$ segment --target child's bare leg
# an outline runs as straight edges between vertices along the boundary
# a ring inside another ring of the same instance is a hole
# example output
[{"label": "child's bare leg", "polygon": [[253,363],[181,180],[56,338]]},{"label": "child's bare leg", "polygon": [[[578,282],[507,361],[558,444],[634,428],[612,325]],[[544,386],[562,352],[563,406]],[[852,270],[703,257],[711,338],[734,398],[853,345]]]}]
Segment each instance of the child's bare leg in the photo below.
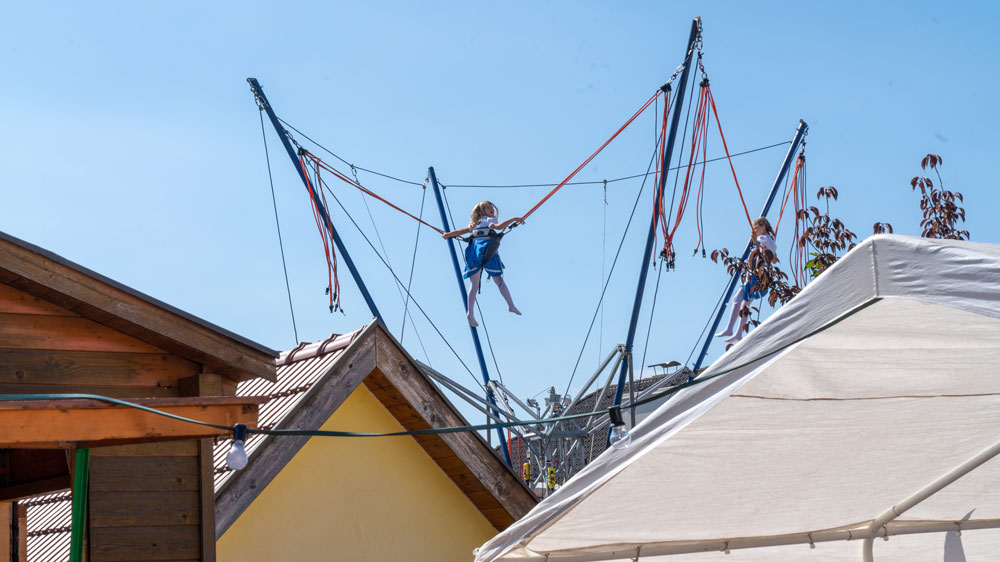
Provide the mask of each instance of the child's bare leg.
[{"label": "child's bare leg", "polygon": [[495,276],[494,279],[498,287],[501,294],[508,305],[509,311],[518,315],[521,315],[521,313],[514,304],[508,288],[502,276]]},{"label": "child's bare leg", "polygon": [[480,271],[470,276],[470,288],[467,301],[468,303],[467,317],[470,325],[474,327],[478,326],[474,313],[475,307],[476,296],[479,291],[482,271]]},{"label": "child's bare leg", "polygon": [[[734,343],[740,341],[745,334],[747,325],[749,321],[749,316],[745,318],[740,314],[740,317],[739,327],[736,329],[735,334],[725,340],[725,341]],[[752,299],[748,301],[742,299],[737,310],[741,311],[751,303]]]},{"label": "child's bare leg", "polygon": [[740,287],[732,300],[730,316],[727,325],[725,329],[715,334],[715,337],[723,337],[727,338],[734,336],[734,329],[737,320],[740,316],[740,312],[744,306],[744,302],[742,298],[742,288]]}]

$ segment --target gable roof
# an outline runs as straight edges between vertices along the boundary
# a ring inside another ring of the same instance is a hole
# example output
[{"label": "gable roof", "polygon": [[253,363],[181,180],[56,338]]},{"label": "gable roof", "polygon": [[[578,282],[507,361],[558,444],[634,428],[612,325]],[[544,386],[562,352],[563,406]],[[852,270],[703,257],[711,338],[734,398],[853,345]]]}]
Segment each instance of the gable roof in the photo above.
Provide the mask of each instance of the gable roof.
[{"label": "gable roof", "polygon": [[214,372],[238,381],[248,380],[257,377],[273,380],[275,351],[219,327],[90,270],[53,253],[4,233],[0,232],[0,282],[112,329],[179,356],[205,365]]},{"label": "gable roof", "polygon": [[[238,386],[237,395],[269,397],[268,401],[261,405],[259,417],[261,427],[273,428],[318,429],[360,384],[364,384],[406,430],[467,425],[466,421],[435,385],[421,371],[417,364],[379,322],[374,322],[352,333],[332,336],[324,341],[301,345],[280,355],[276,382],[249,381]],[[534,496],[477,432],[437,435],[421,435],[412,437],[497,530],[505,528],[530,510],[536,503]],[[243,471],[233,472],[226,467],[224,458],[231,444],[230,440],[220,441],[215,448],[216,492],[216,537],[220,537],[268,484],[308,441],[310,437],[252,435],[246,444],[250,462]]]}]

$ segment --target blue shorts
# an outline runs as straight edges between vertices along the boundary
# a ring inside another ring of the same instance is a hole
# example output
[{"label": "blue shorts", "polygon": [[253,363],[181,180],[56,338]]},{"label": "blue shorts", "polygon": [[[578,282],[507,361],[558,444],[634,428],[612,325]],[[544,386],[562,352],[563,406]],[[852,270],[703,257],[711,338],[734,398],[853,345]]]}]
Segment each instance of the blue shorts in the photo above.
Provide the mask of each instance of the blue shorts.
[{"label": "blue shorts", "polygon": [[757,276],[751,275],[747,283],[744,284],[741,290],[742,292],[742,299],[748,302],[760,298],[764,295],[765,291],[756,288],[758,280]]},{"label": "blue shorts", "polygon": [[465,258],[466,264],[464,278],[468,278],[484,269],[492,277],[501,276],[505,267],[498,252],[491,258],[483,264],[482,260],[491,239],[487,237],[475,237],[467,246],[465,252]]}]

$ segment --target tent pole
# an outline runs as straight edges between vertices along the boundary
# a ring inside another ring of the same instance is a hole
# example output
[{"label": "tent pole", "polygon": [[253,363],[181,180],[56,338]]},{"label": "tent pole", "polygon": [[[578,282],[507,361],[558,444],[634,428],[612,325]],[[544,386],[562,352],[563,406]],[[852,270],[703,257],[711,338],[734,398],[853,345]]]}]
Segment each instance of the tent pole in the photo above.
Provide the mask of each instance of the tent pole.
[{"label": "tent pole", "polygon": [[[808,125],[804,120],[800,120],[796,133],[772,186],[760,216],[766,217],[778,191],[793,160],[796,152],[803,138],[808,133]],[[720,322],[726,310],[727,304],[733,293],[740,278],[740,271],[737,271],[731,278],[727,286],[718,311],[710,329],[707,333],[705,342],[697,359],[692,369],[691,379],[696,376],[704,360]],[[749,240],[742,255],[742,260],[747,260],[754,241]]]},{"label": "tent pole", "polygon": [[975,456],[950,471],[895,505],[886,510],[874,519],[867,529],[873,537],[888,523],[901,515],[908,510],[954,482],[971,471],[1000,454],[1000,440]]},{"label": "tent pole", "polygon": [[862,562],[874,562],[873,555],[873,551],[874,537],[866,537],[862,542]]},{"label": "tent pole", "polygon": [[[329,228],[335,244],[350,272],[373,316],[384,324],[384,319],[377,308],[374,301],[332,222],[327,210],[321,202],[319,191],[323,186],[315,186],[313,193],[313,201],[321,217],[326,223]],[[280,123],[256,79],[251,77],[247,79],[259,105],[267,114],[278,135],[300,178],[308,188],[309,183],[300,165],[289,139],[288,133]]]},{"label": "tent pole", "polygon": [[[488,400],[494,417],[499,414],[496,405],[495,395],[490,384],[490,378],[477,329],[470,325],[470,329]],[[434,168],[429,166],[428,172],[430,180],[437,203],[445,232],[451,231],[451,226],[444,206],[440,189]],[[448,239],[447,242],[453,266],[459,286],[463,305],[467,310],[468,306],[468,298],[464,281],[454,245],[453,239]],[[508,466],[512,466],[511,455],[502,429],[497,427],[496,431],[501,448]]]},{"label": "tent pole", "polygon": [[[850,529],[838,528],[782,535],[672,542],[642,544],[641,554],[644,560],[648,557],[730,550],[793,545],[807,545],[816,543],[858,541],[864,531],[863,527]],[[909,521],[902,524],[891,523],[887,532],[889,536],[898,536],[920,534],[1000,528],[1000,519],[960,521]],[[527,562],[594,562],[634,558],[637,543],[628,545],[617,544],[607,550],[560,554],[544,552],[518,559]]]},{"label": "tent pole", "polygon": [[[625,345],[625,353],[630,354],[632,350],[652,251],[656,227],[659,219],[659,203],[665,188],[669,164],[672,160],[672,155],[681,114],[690,68],[695,63],[692,59],[696,41],[701,33],[701,20],[698,16],[692,22],[688,41],[685,45],[684,61],[674,104],[674,112],[667,141],[659,184],[654,191],[652,216],[641,264],[632,313]],[[614,398],[614,405],[620,405],[629,364],[623,362]]]}]

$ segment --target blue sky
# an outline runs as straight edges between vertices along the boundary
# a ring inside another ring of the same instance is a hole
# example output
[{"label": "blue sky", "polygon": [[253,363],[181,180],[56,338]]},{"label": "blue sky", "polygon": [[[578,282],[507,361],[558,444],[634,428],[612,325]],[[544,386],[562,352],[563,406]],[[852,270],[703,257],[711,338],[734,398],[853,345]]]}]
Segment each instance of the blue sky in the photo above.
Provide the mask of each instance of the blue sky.
[{"label": "blue sky", "polygon": [[[790,140],[800,117],[808,122],[809,193],[834,184],[842,196],[832,209],[863,239],[877,220],[891,221],[898,233],[919,234],[918,198],[907,185],[926,152],[942,154],[945,186],[965,194],[973,240],[1000,243],[997,194],[989,167],[995,158],[997,42],[992,27],[1000,10],[990,2],[799,3],[757,2],[432,2],[300,3],[276,10],[274,3],[113,2],[94,4],[9,5],[0,27],[0,93],[6,132],[0,139],[0,229],[275,349],[295,345],[257,110],[245,80],[257,76],[279,116],[352,163],[420,183],[432,164],[445,185],[559,182],[639,107],[679,64],[692,16],[703,16],[705,62],[731,151],[737,152]],[[480,298],[500,372],[507,384],[523,397],[566,385],[599,296],[603,270],[608,270],[641,183],[633,181],[609,184],[606,208],[601,185],[567,186],[503,242],[506,277],[523,317],[510,316],[494,286],[484,286]],[[327,312],[324,258],[303,188],[268,126],[277,202],[299,337],[306,342],[355,329],[371,318],[345,267],[340,268],[346,314]],[[721,267],[689,254],[697,238],[692,209],[677,236],[677,270],[663,274],[651,331],[646,330],[656,274],[652,271],[637,341],[637,354],[648,344],[647,363],[686,359],[727,279]],[[412,293],[472,369],[469,374],[420,315],[415,316],[422,346],[409,325],[402,339],[411,353],[468,386],[479,376],[446,248],[433,231],[424,228],[417,248]],[[585,351],[577,383],[625,336],[651,206],[648,185],[609,287],[602,325]],[[341,185],[332,186],[351,214],[381,252],[380,236],[398,276],[408,278],[417,223]],[[705,223],[707,248],[742,247],[747,229],[728,167],[721,161],[707,167]],[[401,336],[403,303],[391,277],[350,221],[331,200],[335,222],[395,335]],[[600,180],[644,172],[653,146],[653,114],[641,118],[577,177]],[[447,196],[458,221],[482,198],[496,202],[504,218],[528,210],[548,189],[483,189],[450,187]],[[785,152],[777,147],[733,160],[752,213],[759,209]],[[415,213],[420,209],[421,188],[361,173],[362,183]],[[714,132],[707,147],[710,158],[723,154]],[[424,215],[439,222],[430,192]],[[787,233],[778,240],[782,256],[789,248]]]}]

